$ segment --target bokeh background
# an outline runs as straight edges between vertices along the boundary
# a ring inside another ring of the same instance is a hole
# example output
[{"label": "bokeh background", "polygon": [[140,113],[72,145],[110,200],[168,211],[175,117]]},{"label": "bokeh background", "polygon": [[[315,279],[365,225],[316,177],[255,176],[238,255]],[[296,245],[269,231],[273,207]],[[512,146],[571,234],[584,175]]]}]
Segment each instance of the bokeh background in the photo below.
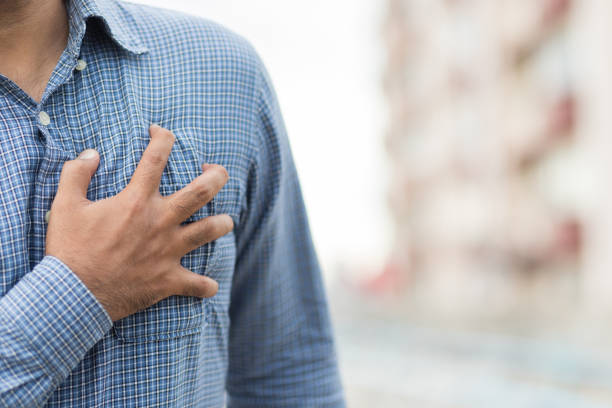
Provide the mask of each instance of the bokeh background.
[{"label": "bokeh background", "polygon": [[216,21],[248,38],[260,53],[276,85],[302,184],[314,238],[324,271],[337,339],[343,379],[350,407],[486,408],[547,407],[597,408],[612,407],[612,4],[607,0],[317,0],[302,2],[286,0],[137,0],[142,3],[184,11]]}]

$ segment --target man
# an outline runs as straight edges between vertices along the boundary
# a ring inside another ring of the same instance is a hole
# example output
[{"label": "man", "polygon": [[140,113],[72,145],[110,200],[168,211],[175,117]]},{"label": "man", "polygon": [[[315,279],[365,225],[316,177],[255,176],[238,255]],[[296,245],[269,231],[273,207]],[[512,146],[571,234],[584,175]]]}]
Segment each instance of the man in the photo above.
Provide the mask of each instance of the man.
[{"label": "man", "polygon": [[0,0],[0,321],[0,407],[220,407],[335,407],[343,404],[326,302],[297,178],[281,116],[269,78],[251,46],[241,38],[212,23],[176,13],[108,0]]}]

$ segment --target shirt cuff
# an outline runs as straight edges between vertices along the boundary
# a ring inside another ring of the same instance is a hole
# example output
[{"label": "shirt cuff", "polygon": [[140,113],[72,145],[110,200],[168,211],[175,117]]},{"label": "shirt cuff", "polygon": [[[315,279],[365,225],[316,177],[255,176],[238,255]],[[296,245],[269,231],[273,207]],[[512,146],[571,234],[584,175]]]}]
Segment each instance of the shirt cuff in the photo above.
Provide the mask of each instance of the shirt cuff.
[{"label": "shirt cuff", "polygon": [[42,261],[2,298],[2,309],[10,311],[10,316],[5,316],[5,322],[17,338],[13,339],[24,349],[36,356],[39,364],[54,377],[64,377],[82,360],[85,355],[112,327],[112,321],[103,307],[84,284],[63,262],[52,256],[45,256]]}]

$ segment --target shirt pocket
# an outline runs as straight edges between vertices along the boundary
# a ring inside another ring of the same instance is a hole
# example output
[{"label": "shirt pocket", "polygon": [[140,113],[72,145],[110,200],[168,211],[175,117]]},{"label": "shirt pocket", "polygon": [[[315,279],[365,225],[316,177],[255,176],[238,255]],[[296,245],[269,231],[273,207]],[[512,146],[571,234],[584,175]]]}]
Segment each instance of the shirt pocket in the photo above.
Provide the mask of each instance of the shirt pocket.
[{"label": "shirt pocket", "polygon": [[[143,342],[165,340],[185,336],[199,332],[205,322],[206,304],[209,300],[183,296],[172,296],[146,309],[131,315],[114,323],[113,328],[113,334],[123,342]],[[197,151],[187,135],[175,131],[176,140],[160,183],[160,191],[162,195],[169,195],[181,189],[201,174],[201,166],[203,155]],[[198,248],[185,255],[181,260],[181,264],[192,272],[208,276],[210,268],[216,263],[217,252],[215,248],[217,243],[213,241]],[[188,224],[209,216],[216,214],[214,198],[210,203],[201,208],[183,223]],[[132,172],[137,163],[126,163],[125,172]]]}]

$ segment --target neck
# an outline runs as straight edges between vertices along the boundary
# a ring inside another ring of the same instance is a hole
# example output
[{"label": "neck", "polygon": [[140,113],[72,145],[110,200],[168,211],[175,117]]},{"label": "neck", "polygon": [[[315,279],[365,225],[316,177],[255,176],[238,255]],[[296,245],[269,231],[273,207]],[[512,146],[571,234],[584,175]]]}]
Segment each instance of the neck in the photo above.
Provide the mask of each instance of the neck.
[{"label": "neck", "polygon": [[32,85],[44,81],[45,86],[67,43],[68,35],[68,20],[64,0],[0,0],[0,72],[14,81],[36,99],[42,95],[34,95],[25,88],[37,88]]}]

